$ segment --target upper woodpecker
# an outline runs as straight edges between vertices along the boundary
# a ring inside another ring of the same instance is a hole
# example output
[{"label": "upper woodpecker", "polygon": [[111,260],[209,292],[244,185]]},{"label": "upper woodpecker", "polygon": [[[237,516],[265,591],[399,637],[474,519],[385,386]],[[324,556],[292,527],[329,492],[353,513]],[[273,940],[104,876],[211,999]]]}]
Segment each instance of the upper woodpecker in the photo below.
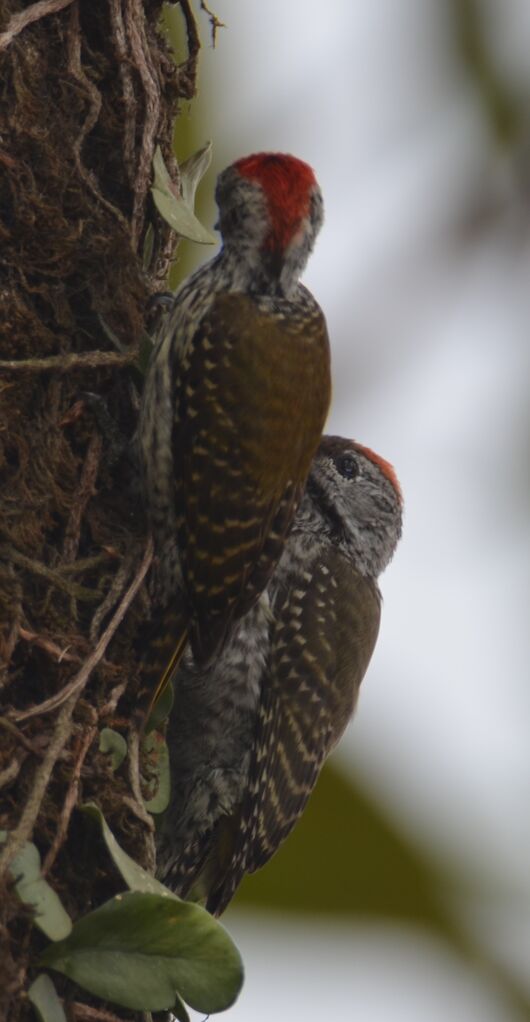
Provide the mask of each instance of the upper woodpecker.
[{"label": "upper woodpecker", "polygon": [[148,372],[139,421],[139,440],[148,510],[158,558],[156,589],[160,603],[172,602],[172,647],[168,648],[168,635],[162,636],[146,670],[152,679],[174,653],[166,678],[190,639],[196,662],[205,664],[221,649],[235,621],[254,605],[279,559],[321,435],[330,400],[329,346],[325,318],[313,296],[298,282],[323,219],[322,196],[311,167],[290,155],[261,153],[238,160],[219,175],[216,193],[223,244],[219,254],[190,277],[176,294]]},{"label": "upper woodpecker", "polygon": [[360,685],[375,646],[380,621],[380,595],[377,579],[392,557],[401,533],[402,499],[392,466],[365,447],[337,437],[324,437],[313,463],[306,490],[277,568],[256,606],[241,620],[214,666],[201,670],[188,652],[175,677],[175,703],[167,728],[173,794],[158,837],[159,877],[180,895],[202,898],[209,910],[219,915],[227,905],[244,875],[264,865],[291,830],[303,810],[325,760],[341,736],[354,709]]}]

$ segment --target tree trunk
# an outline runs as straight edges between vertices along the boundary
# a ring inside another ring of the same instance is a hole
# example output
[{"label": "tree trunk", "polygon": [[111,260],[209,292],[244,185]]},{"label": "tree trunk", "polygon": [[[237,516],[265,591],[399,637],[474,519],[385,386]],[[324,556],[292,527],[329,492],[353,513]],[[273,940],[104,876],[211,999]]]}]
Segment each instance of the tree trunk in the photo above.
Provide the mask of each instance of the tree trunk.
[{"label": "tree trunk", "polygon": [[[0,722],[1,826],[9,835],[0,849],[0,1019],[34,1018],[25,994],[35,974],[31,970],[45,942],[15,891],[9,864],[27,841],[34,841],[41,855],[43,873],[72,917],[78,918],[124,887],[93,824],[76,810],[80,803],[96,799],[122,846],[145,867],[153,864],[153,832],[139,792],[134,708],[138,681],[133,639],[146,605],[143,584],[150,556],[141,506],[131,487],[132,461],[112,458],[87,391],[100,395],[123,434],[133,436],[136,414],[135,366],[151,297],[163,288],[176,237],[155,213],[150,194],[153,152],[158,143],[175,178],[178,173],[170,146],[178,101],[193,97],[199,43],[189,0],[180,0],[189,58],[178,68],[158,27],[162,0],[4,0],[0,5],[1,100],[0,105],[0,244],[1,344],[0,653],[2,708]],[[114,1008],[105,1015],[90,997],[59,977],[56,984],[75,1019],[130,1018],[135,1014]],[[128,760],[113,774],[109,757],[98,749],[103,726],[122,732],[129,745]]]}]

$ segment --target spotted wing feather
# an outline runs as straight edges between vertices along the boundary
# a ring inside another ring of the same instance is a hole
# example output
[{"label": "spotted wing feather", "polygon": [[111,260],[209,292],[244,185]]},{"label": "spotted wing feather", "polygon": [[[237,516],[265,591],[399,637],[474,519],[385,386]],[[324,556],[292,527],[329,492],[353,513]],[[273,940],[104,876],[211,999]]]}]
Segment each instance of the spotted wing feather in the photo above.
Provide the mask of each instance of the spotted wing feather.
[{"label": "spotted wing feather", "polygon": [[276,607],[270,671],[263,687],[251,760],[247,793],[241,812],[239,832],[230,869],[211,892],[208,904],[210,911],[220,914],[229,902],[245,873],[254,871],[266,863],[290,832],[301,814],[314,787],[324,761],[340,737],[353,712],[359,688],[375,646],[380,620],[380,596],[375,582],[353,573],[351,568],[336,551],[326,564],[315,564],[301,585],[297,583],[279,595]]},{"label": "spotted wing feather", "polygon": [[317,305],[303,321],[289,315],[288,302],[279,300],[271,311],[244,294],[220,294],[202,321],[179,377],[173,440],[178,535],[184,582],[192,620],[191,640],[196,659],[204,664],[221,648],[232,623],[248,611],[266,585],[279,558],[323,428],[329,402],[329,348],[324,318]]}]

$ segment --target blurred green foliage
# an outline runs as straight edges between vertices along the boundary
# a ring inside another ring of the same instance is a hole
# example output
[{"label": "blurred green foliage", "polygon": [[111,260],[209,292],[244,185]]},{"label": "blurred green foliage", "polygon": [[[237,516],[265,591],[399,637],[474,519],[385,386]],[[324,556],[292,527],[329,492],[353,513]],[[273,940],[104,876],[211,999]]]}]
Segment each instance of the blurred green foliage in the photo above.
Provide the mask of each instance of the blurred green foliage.
[{"label": "blurred green foliage", "polygon": [[452,0],[454,11],[456,35],[458,45],[465,63],[475,82],[494,135],[499,145],[509,147],[518,140],[522,126],[522,111],[496,66],[495,55],[488,43],[483,10],[477,0]]},{"label": "blurred green foliage", "polygon": [[530,996],[499,962],[495,960],[475,938],[455,909],[456,891],[463,892],[469,884],[469,877],[457,874],[456,867],[431,852],[392,819],[382,806],[351,777],[346,778],[333,763],[328,763],[322,773],[305,813],[292,834],[263,870],[245,879],[234,902],[237,907],[303,915],[348,918],[357,925],[367,921],[417,926],[443,941],[466,962],[489,981],[497,985],[517,1017],[530,1020]]}]

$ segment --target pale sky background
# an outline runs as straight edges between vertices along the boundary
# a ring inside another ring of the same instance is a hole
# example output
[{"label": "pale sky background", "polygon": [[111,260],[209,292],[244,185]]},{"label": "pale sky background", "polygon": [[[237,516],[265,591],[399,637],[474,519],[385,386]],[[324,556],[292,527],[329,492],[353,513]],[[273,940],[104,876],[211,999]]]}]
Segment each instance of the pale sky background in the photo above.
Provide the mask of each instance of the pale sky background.
[{"label": "pale sky background", "polygon": [[[348,0],[212,0],[212,7],[227,26],[201,60],[201,125],[213,144],[217,171],[237,157],[262,149],[293,152],[314,166],[324,194],[327,219],[304,278],[326,313],[332,343],[334,402],[327,430],[355,437],[393,461],[404,491],[406,512],[403,542],[381,583],[385,600],[379,644],[362,691],[358,713],[337,755],[426,848],[438,848],[484,884],[489,894],[455,908],[527,980],[530,940],[529,553],[529,367],[530,277],[529,210],[512,157],[499,154],[474,84],[465,74],[452,33],[451,4],[433,0],[379,0],[375,5]],[[239,1003],[225,1015],[231,1021],[355,1019],[365,1022],[509,1022],[513,1017],[500,999],[442,947],[411,931],[358,926],[322,931],[288,919],[282,927],[233,912],[225,920],[241,949],[248,975]],[[491,41],[503,75],[520,96],[530,99],[530,3],[499,0],[480,5],[490,16]]]}]

